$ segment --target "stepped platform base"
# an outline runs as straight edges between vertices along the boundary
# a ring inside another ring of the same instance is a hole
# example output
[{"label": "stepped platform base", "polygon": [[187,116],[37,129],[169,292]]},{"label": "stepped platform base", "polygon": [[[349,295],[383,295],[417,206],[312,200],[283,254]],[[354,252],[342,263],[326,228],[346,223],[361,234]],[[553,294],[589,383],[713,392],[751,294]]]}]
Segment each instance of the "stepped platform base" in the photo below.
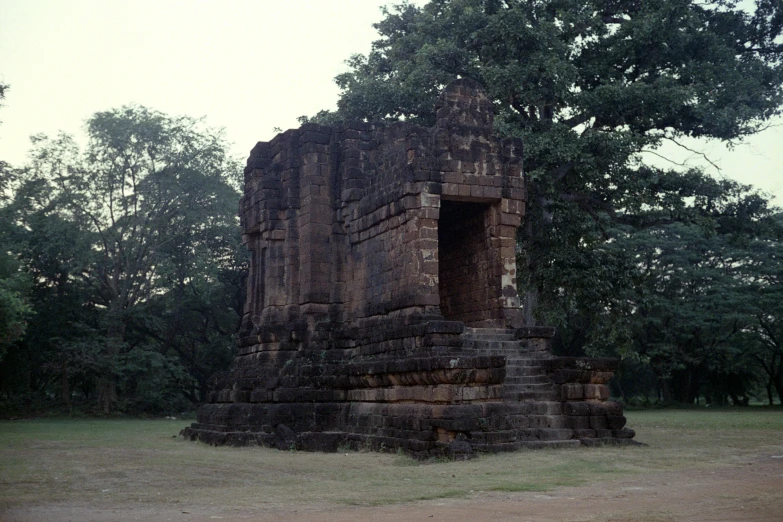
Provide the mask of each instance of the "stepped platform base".
[{"label": "stepped platform base", "polygon": [[482,443],[468,438],[459,438],[449,443],[442,441],[349,432],[308,432],[292,433],[288,436],[275,432],[242,431],[224,432],[193,428],[186,428],[183,432],[184,437],[215,445],[245,446],[252,445],[288,450],[327,452],[337,452],[344,450],[391,452],[402,451],[415,458],[424,459],[438,457],[469,458],[478,454],[508,452],[526,449],[548,449],[571,448],[583,446],[595,447],[605,445],[644,445],[632,439],[634,433],[629,429],[619,430],[611,436],[600,437],[553,440],[524,439],[530,434],[520,435],[521,439],[515,439],[512,435],[507,442]]},{"label": "stepped platform base", "polygon": [[[441,457],[468,458],[476,453],[601,444],[633,444],[634,432],[626,427],[621,405],[610,401],[607,384],[618,362],[611,359],[556,358],[547,350],[545,331],[465,328],[451,346],[452,356],[438,355],[386,359],[331,365],[285,364],[280,368],[269,368],[266,379],[251,379],[240,367],[218,379],[221,389],[210,395],[212,402],[199,409],[198,421],[180,432],[185,438],[215,445],[253,445],[311,451],[337,451],[342,448],[405,452],[417,458]],[[316,375],[306,380],[292,381],[283,368],[297,368],[297,375]]]}]

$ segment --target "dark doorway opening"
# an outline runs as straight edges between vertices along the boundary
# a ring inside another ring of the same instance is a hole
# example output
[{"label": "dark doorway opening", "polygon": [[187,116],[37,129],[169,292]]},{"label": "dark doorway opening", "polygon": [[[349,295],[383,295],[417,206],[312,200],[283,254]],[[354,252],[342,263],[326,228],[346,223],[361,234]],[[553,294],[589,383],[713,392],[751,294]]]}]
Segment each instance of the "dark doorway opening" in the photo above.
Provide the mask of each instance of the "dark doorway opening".
[{"label": "dark doorway opening", "polygon": [[479,326],[491,318],[488,278],[490,266],[489,261],[489,245],[487,216],[489,212],[489,205],[480,203],[448,201],[442,199],[438,227],[439,284],[440,310],[445,319],[461,321],[470,326]]}]

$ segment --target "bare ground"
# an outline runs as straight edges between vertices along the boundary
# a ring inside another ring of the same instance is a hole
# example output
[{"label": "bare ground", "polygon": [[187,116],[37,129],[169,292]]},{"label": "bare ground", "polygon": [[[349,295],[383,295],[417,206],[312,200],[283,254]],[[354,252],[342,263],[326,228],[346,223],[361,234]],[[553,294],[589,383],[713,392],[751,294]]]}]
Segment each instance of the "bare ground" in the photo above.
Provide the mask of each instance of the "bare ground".
[{"label": "bare ground", "polygon": [[605,521],[783,521],[783,456],[766,454],[744,459],[742,463],[705,469],[656,472],[628,476],[586,486],[558,487],[546,492],[474,492],[465,498],[439,499],[370,507],[348,507],[331,505],[299,504],[289,507],[268,502],[261,503],[242,512],[206,505],[168,507],[126,503],[109,508],[73,503],[42,504],[12,509],[0,515],[1,521],[115,521],[148,520],[195,521],[219,520],[232,521],[351,521],[448,520]]}]

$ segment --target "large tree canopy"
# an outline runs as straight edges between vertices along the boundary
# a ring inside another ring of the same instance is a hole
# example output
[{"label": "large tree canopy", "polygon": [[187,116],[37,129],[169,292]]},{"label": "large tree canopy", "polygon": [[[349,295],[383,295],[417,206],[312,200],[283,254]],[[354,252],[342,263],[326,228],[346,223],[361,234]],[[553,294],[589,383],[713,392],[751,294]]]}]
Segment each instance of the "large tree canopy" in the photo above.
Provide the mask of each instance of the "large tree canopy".
[{"label": "large tree canopy", "polygon": [[664,133],[733,139],[758,130],[760,122],[779,112],[783,74],[779,63],[783,48],[778,40],[783,26],[783,6],[776,0],[758,0],[754,12],[739,10],[734,1],[648,0],[433,0],[421,8],[405,3],[385,12],[385,19],[375,26],[381,35],[368,56],[356,55],[347,62],[353,70],[336,77],[343,91],[338,106],[342,117],[368,119],[411,119],[431,124],[435,97],[446,83],[458,76],[475,78],[486,86],[506,127],[499,124],[500,130],[530,133],[529,140],[542,131],[581,135],[588,131],[622,135],[638,145],[639,135],[652,134],[644,145]]},{"label": "large tree canopy", "polygon": [[691,204],[704,184],[692,183],[692,178],[641,164],[640,153],[684,136],[737,140],[760,129],[781,110],[783,99],[783,46],[779,40],[783,26],[783,4],[773,0],[758,0],[750,12],[739,8],[736,1],[637,0],[434,0],[420,8],[405,2],[385,11],[385,18],[375,26],[381,35],[367,56],[355,55],[348,62],[351,70],[335,78],[342,90],[337,113],[320,113],[315,119],[410,120],[430,125],[434,120],[433,104],[441,88],[456,77],[470,77],[482,83],[495,103],[497,133],[522,137],[525,143],[525,170],[531,182],[529,213],[525,241],[531,290],[542,286],[536,270],[552,262],[567,242],[590,242],[595,235],[605,236],[605,222],[650,226],[684,218],[697,219],[693,212],[711,212],[710,206],[699,208]]},{"label": "large tree canopy", "polygon": [[[335,79],[341,90],[337,112],[321,112],[311,120],[325,122],[344,120],[407,120],[430,126],[434,121],[434,101],[445,84],[461,76],[481,82],[495,104],[495,133],[522,138],[525,144],[524,168],[529,181],[528,215],[520,236],[519,274],[528,320],[554,323],[561,331],[560,348],[573,353],[589,350],[626,354],[649,362],[674,346],[691,351],[684,357],[670,357],[654,369],[663,380],[685,367],[707,369],[697,358],[742,331],[746,324],[731,323],[733,308],[716,297],[722,288],[732,288],[731,297],[748,301],[747,285],[739,285],[728,258],[752,265],[737,249],[736,238],[779,238],[779,228],[758,226],[775,221],[764,197],[735,183],[714,181],[699,171],[664,170],[644,163],[642,153],[686,137],[736,142],[766,127],[783,105],[783,3],[778,0],[743,2],[728,0],[433,0],[420,7],[405,2],[384,10],[384,19],[375,25],[380,35],[368,55],[356,55],[347,60],[350,70]],[[653,341],[649,335],[661,321],[668,321]],[[683,284],[694,288],[693,299],[683,294]],[[653,265],[644,265],[651,252],[657,252]],[[725,232],[729,221],[742,233]],[[691,267],[683,273],[674,268],[681,262]],[[691,335],[695,327],[713,338]],[[654,316],[665,310],[668,318]]]},{"label": "large tree canopy", "polygon": [[[320,113],[315,119],[410,120],[430,125],[434,120],[434,100],[443,86],[457,77],[470,77],[482,83],[495,103],[497,133],[522,137],[525,143],[525,170],[532,183],[526,241],[533,271],[560,247],[547,242],[547,236],[558,242],[583,225],[585,215],[598,223],[608,218],[616,223],[651,223],[683,217],[690,210],[684,197],[695,196],[692,182],[641,164],[639,152],[656,148],[664,141],[687,136],[737,140],[762,128],[770,118],[780,113],[783,96],[783,46],[779,41],[783,26],[783,4],[775,0],[759,0],[751,13],[738,8],[736,1],[637,0],[433,0],[421,8],[405,3],[385,11],[385,18],[375,26],[381,35],[367,56],[355,55],[348,62],[351,70],[335,78],[342,90],[336,114]],[[544,231],[554,225],[567,228],[553,235]]]}]

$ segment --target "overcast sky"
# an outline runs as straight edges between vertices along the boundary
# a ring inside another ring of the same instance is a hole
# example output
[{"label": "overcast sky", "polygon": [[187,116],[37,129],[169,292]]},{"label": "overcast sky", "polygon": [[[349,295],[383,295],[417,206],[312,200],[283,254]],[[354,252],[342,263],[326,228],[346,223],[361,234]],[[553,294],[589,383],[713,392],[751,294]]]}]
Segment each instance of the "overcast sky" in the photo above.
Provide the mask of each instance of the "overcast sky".
[{"label": "overcast sky", "polygon": [[[97,112],[135,102],[174,115],[204,116],[211,127],[224,127],[237,155],[245,156],[256,142],[272,139],[275,126],[285,129],[297,126],[296,117],[335,107],[338,91],[332,78],[346,69],[344,62],[353,53],[366,53],[377,36],[371,24],[381,19],[380,7],[388,0],[135,0],[131,2],[112,0],[0,0],[0,79],[11,86],[0,115],[0,158],[18,166],[25,160],[30,134],[64,131],[78,135],[87,117]],[[687,142],[688,146],[706,153],[725,175],[756,186],[777,196],[777,204],[783,204],[783,126],[771,128],[730,152],[720,143]],[[721,175],[697,154],[671,146],[660,152],[678,162],[706,165],[712,174]]]}]

